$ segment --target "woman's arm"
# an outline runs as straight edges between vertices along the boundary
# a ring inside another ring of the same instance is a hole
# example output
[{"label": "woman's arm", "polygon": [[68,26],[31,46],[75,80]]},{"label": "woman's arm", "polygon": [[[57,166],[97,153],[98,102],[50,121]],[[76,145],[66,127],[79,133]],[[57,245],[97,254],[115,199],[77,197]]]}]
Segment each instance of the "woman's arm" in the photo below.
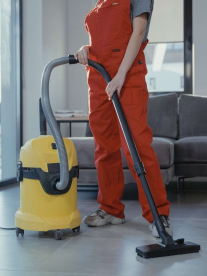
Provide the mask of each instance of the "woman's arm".
[{"label": "woman's arm", "polygon": [[121,72],[126,75],[132,64],[139,50],[144,37],[147,23],[147,13],[144,13],[139,16],[134,18],[133,21],[133,32],[129,41],[126,51],[125,55],[119,68],[118,72]]},{"label": "woman's arm", "polygon": [[108,95],[110,101],[114,93],[117,90],[118,97],[120,94],[120,92],[125,80],[127,72],[128,72],[132,65],[139,50],[144,37],[147,23],[147,13],[142,13],[142,14],[138,16],[133,19],[133,31],[126,50],[124,57],[116,75],[108,85],[106,89]]}]

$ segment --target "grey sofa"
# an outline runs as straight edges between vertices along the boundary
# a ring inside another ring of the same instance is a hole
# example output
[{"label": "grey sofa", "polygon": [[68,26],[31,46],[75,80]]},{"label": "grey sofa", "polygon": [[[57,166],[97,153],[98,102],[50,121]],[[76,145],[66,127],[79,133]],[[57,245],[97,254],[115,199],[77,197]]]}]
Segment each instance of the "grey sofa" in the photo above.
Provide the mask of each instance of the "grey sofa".
[{"label": "grey sofa", "polygon": [[180,180],[188,177],[207,176],[207,97],[203,97],[188,95],[182,95],[179,100],[179,139],[175,143],[175,174],[178,178],[177,182],[179,186]]},{"label": "grey sofa", "polygon": [[[183,94],[178,98],[176,93],[164,94],[166,95],[150,96],[148,103],[148,123],[153,132],[153,139],[152,146],[156,153],[158,158],[164,183],[168,184],[174,176],[177,176],[177,182],[179,186],[180,179],[187,177],[200,176],[207,176],[207,112],[204,114],[207,109],[207,98]],[[94,152],[95,150],[93,137],[88,124],[86,131],[86,137],[71,137],[70,139],[74,142],[77,152],[80,169],[80,174],[78,182],[78,186],[97,186],[97,174],[94,162]],[[123,152],[122,157],[125,184],[131,183],[135,182],[128,168]]]}]

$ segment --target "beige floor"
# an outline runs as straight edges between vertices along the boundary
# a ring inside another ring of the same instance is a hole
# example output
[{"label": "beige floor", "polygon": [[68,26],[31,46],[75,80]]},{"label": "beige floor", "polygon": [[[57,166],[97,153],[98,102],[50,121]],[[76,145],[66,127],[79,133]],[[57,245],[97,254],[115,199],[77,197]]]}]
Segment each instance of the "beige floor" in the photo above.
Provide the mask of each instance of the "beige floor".
[{"label": "beige floor", "polygon": [[[64,231],[64,240],[58,241],[54,240],[54,232],[42,233],[25,231],[25,236],[17,238],[14,231],[6,231],[0,230],[0,276],[61,276],[65,275],[84,276],[92,275],[101,276],[115,275],[126,276],[152,276],[196,276],[206,276],[207,264],[207,191],[199,192],[194,191],[190,192],[183,192],[178,195],[174,192],[168,192],[168,197],[171,202],[171,220],[174,230],[174,238],[184,238],[188,241],[199,243],[202,249],[199,253],[152,259],[146,259],[136,256],[135,250],[136,246],[155,243],[160,241],[152,237],[148,229],[148,225],[141,215],[141,208],[136,198],[136,188],[133,186],[127,188],[124,199],[125,206],[126,224],[115,226],[110,225],[98,228],[90,228],[82,224],[80,233],[73,233],[69,230]],[[0,188],[0,226],[9,227],[13,227],[14,215],[19,205],[19,185],[15,185],[8,187]],[[82,216],[91,213],[97,208],[96,197],[96,192],[78,192],[78,203]]]}]

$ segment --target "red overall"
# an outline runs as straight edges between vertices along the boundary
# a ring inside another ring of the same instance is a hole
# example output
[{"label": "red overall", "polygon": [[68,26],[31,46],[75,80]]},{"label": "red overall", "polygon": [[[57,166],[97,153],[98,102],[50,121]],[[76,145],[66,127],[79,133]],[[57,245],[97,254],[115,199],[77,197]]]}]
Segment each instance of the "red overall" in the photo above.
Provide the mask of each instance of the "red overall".
[{"label": "red overall", "polygon": [[[95,164],[98,176],[99,191],[97,200],[100,205],[100,208],[113,215],[120,218],[124,218],[124,205],[121,201],[124,188],[124,181],[122,161],[120,150],[121,146],[129,168],[133,176],[137,183],[139,195],[139,200],[142,207],[143,217],[150,222],[154,221],[139,178],[136,174],[133,163],[112,102],[108,100],[108,96],[106,92],[106,83],[103,77],[92,67],[86,66],[88,86],[89,114],[89,124],[94,137],[95,145]],[[148,39],[141,44],[139,51],[127,75],[119,98],[131,132],[140,156],[146,171],[146,177],[160,215],[169,215],[169,208],[170,204],[166,197],[166,193],[157,157],[151,145],[153,136],[151,128],[147,125],[147,105],[149,96],[145,79],[147,73],[147,69],[145,60],[144,49],[148,43]],[[130,15],[130,0],[101,0],[96,8],[92,9],[86,17],[85,22],[85,27],[89,34],[90,42],[90,59],[102,64],[113,79],[117,72],[123,58],[133,30]]]}]

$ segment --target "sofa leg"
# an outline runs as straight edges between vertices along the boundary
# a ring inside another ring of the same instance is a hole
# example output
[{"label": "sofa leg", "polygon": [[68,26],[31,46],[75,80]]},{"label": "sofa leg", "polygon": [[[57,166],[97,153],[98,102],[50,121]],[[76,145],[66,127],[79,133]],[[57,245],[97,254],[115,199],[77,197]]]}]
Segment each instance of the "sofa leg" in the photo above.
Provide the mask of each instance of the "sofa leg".
[{"label": "sofa leg", "polygon": [[180,190],[181,186],[183,186],[184,180],[185,178],[182,176],[178,176],[176,177],[177,187],[177,193],[180,193],[181,188]]}]

